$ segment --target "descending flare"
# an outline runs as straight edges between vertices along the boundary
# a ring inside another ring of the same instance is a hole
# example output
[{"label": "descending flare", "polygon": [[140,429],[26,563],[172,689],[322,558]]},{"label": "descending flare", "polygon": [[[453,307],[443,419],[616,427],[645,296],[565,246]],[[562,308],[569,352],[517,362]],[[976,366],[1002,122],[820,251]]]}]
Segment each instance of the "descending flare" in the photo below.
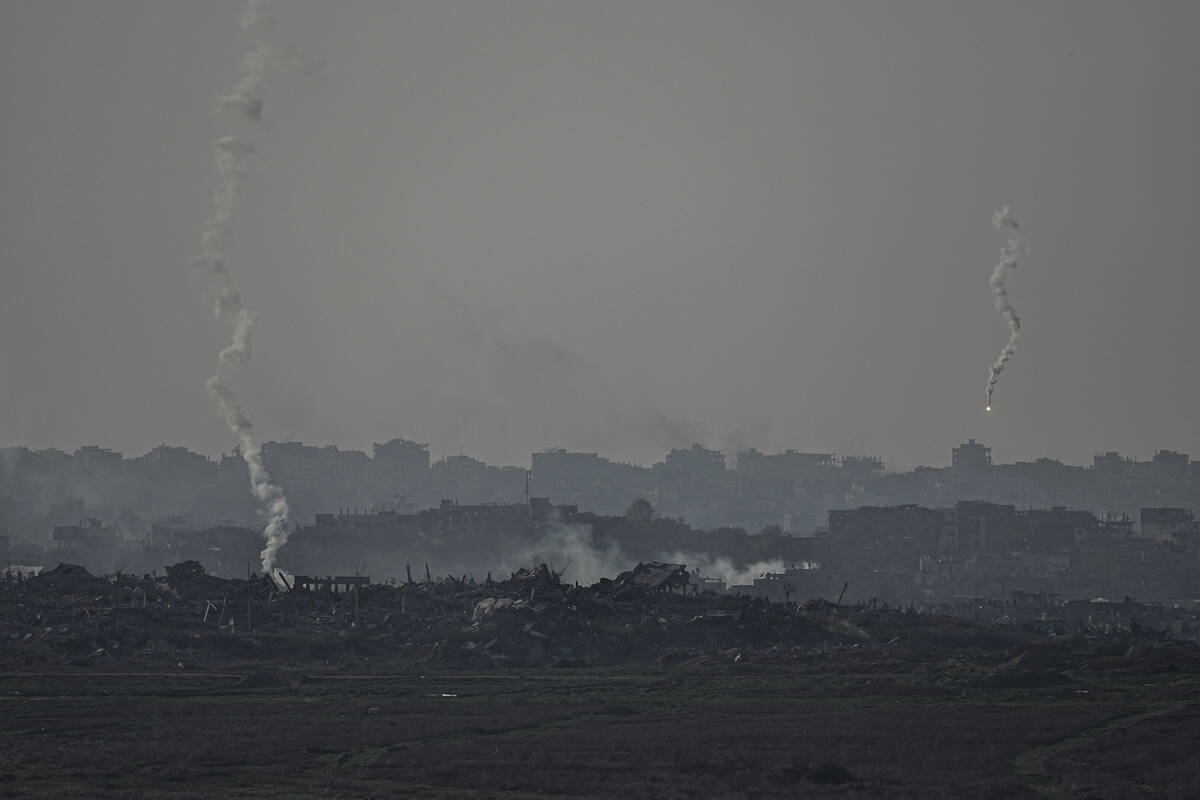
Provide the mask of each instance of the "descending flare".
[{"label": "descending flare", "polygon": [[987,403],[985,411],[991,411],[991,399],[1000,374],[1015,352],[1022,323],[1009,299],[1005,284],[1009,271],[1016,268],[1021,257],[1028,254],[1029,246],[1008,206],[1003,206],[992,217],[993,225],[1000,231],[1011,230],[1011,236],[1001,250],[1001,258],[993,270],[990,280],[994,306],[1004,319],[1010,330],[1008,341],[990,368],[986,388]]}]

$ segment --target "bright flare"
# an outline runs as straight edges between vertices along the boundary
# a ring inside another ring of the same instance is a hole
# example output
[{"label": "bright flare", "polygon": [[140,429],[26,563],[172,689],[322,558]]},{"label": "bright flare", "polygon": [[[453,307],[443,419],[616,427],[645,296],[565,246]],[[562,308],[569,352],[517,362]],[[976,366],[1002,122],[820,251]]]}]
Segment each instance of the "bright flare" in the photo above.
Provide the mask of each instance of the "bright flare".
[{"label": "bright flare", "polygon": [[985,411],[989,412],[993,409],[992,408],[990,404],[985,407]]}]

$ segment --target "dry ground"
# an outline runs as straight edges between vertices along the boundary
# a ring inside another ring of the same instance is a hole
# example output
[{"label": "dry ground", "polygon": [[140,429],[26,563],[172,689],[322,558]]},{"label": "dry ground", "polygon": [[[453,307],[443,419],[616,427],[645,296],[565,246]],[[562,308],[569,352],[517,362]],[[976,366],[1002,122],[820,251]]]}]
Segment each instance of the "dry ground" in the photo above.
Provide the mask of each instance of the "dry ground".
[{"label": "dry ground", "polygon": [[1077,676],[1069,681],[1027,681],[1041,686],[997,687],[970,664],[864,658],[802,661],[787,665],[741,665],[695,661],[637,669],[530,669],[475,673],[447,672],[391,676],[201,673],[105,673],[94,671],[0,675],[0,797],[298,797],[376,797],[847,798],[1194,797],[1200,782],[1200,676],[1164,669],[1131,676]]}]

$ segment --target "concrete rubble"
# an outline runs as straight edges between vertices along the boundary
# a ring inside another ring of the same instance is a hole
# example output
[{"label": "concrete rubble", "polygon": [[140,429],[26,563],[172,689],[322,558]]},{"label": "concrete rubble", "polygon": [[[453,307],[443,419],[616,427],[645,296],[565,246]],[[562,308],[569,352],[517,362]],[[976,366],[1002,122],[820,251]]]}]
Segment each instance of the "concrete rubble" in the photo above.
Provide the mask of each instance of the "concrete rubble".
[{"label": "concrete rubble", "polygon": [[[69,667],[126,670],[142,667],[203,670],[264,668],[363,673],[435,668],[475,669],[539,666],[577,667],[625,664],[768,664],[849,654],[903,660],[908,652],[925,662],[941,653],[991,653],[998,670],[1005,663],[1018,680],[1057,681],[1061,671],[1043,665],[1048,651],[1066,659],[1065,642],[1020,627],[992,625],[874,604],[847,607],[821,600],[800,604],[695,591],[684,565],[651,563],[587,587],[564,583],[546,564],[520,570],[503,581],[450,576],[382,585],[344,579],[304,580],[321,590],[302,590],[263,575],[231,580],[207,575],[196,561],[169,566],[163,574],[93,576],[80,567],[64,564],[35,576],[0,578],[0,672]],[[1156,636],[1125,634],[1122,647],[1151,647],[1168,654],[1172,662],[1200,666],[1199,647]]]}]

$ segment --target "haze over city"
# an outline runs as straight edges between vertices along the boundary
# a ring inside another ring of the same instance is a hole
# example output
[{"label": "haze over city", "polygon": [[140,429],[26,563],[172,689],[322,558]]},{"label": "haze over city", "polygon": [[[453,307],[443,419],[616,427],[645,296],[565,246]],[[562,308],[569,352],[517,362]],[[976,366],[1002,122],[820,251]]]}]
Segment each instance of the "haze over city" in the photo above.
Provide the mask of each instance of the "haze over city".
[{"label": "haze over city", "polygon": [[33,797],[310,797],[847,798],[1195,797],[1200,765],[1200,433],[1195,424],[1195,221],[1198,217],[1197,2],[910,0],[207,0],[37,0],[0,4],[0,644],[0,794]]},{"label": "haze over city", "polygon": [[[1199,287],[1191,229],[1197,211],[1194,3],[809,3],[470,3],[281,3],[280,33],[320,67],[271,80],[264,113],[267,123],[232,230],[229,262],[249,303],[261,313],[254,364],[233,379],[263,439],[327,442],[361,449],[395,435],[430,442],[434,456],[465,450],[492,463],[527,464],[530,451],[556,445],[649,464],[669,447],[796,449],[882,455],[891,468],[944,463],[949,448],[970,436],[989,443],[998,462],[1049,456],[1081,465],[1108,448],[1144,457],[1163,447],[1200,452],[1191,414],[1194,298]],[[10,3],[0,10],[0,94],[9,113],[0,140],[6,287],[0,298],[0,444],[71,449],[90,442],[136,454],[165,441],[215,455],[235,445],[202,388],[228,332],[208,316],[203,287],[188,274],[215,186],[213,100],[239,76],[238,3]],[[999,382],[992,414],[983,413],[983,380],[1007,333],[987,289],[1004,238],[989,222],[999,205],[1010,204],[1033,248],[1007,286],[1025,324],[1020,348]]]}]

